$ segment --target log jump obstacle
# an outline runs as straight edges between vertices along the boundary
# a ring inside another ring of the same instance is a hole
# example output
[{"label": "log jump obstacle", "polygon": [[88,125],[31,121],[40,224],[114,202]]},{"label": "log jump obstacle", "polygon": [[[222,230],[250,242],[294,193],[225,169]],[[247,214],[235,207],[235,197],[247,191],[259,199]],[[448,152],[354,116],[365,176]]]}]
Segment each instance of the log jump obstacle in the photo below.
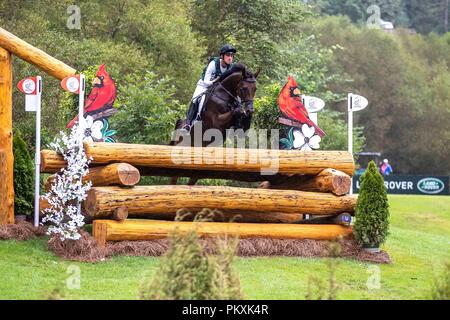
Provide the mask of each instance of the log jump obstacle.
[{"label": "log jump obstacle", "polygon": [[[86,155],[92,158],[90,171],[85,181],[91,180],[94,186],[89,192],[83,204],[83,212],[88,220],[93,220],[93,235],[101,246],[108,241],[163,239],[175,228],[185,232],[195,227],[201,237],[227,234],[236,235],[242,238],[260,237],[282,239],[334,239],[341,236],[349,236],[352,232],[351,227],[336,224],[341,216],[353,214],[356,204],[356,196],[348,195],[354,164],[352,156],[348,152],[334,151],[310,151],[238,149],[211,147],[191,147],[156,145],[143,145],[116,143],[84,143]],[[190,185],[164,185],[136,186],[141,175],[154,176],[185,176],[190,177],[230,179],[245,181],[264,181],[259,188]],[[177,211],[183,209],[196,213],[205,208],[218,210],[223,214],[213,222],[173,221]],[[41,172],[56,173],[66,165],[64,159],[53,150],[41,150]],[[321,224],[315,224],[315,219],[304,225],[304,215],[315,215]],[[266,175],[265,170],[274,164],[278,167],[276,174]],[[46,184],[47,189],[55,176],[50,176]],[[231,219],[239,222],[223,222]]]}]

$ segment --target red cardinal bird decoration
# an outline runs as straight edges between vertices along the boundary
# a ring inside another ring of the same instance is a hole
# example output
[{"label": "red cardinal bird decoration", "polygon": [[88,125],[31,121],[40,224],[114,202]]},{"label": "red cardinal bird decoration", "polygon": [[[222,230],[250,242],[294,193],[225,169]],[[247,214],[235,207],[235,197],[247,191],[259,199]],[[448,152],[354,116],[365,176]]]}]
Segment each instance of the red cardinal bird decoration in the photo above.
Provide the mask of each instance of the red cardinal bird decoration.
[{"label": "red cardinal bird decoration", "polygon": [[277,101],[279,106],[280,110],[284,116],[301,124],[306,124],[311,127],[314,127],[317,134],[321,137],[325,136],[325,132],[321,129],[310,119],[307,111],[301,100],[301,93],[296,81],[292,76],[288,76],[288,81],[281,90]]},{"label": "red cardinal bird decoration", "polygon": [[[100,113],[103,113],[109,109],[112,109],[114,102],[116,98],[116,86],[114,81],[107,72],[103,63],[98,70],[95,77],[94,82],[93,80],[94,85],[85,103],[84,110],[84,117],[90,115],[94,117]],[[78,121],[78,114],[67,126],[67,128],[72,128],[74,124]],[[104,115],[96,118],[102,118],[112,115],[110,114],[106,114]]]}]

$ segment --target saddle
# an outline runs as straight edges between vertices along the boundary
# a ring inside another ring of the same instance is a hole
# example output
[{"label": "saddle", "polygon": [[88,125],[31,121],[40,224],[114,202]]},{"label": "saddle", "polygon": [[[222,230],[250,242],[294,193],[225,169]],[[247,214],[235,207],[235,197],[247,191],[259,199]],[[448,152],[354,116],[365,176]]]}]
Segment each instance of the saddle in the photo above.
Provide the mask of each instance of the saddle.
[{"label": "saddle", "polygon": [[[216,82],[207,89],[206,91],[199,95],[191,101],[191,105],[189,111],[190,118],[188,115],[188,119],[192,119],[192,123],[194,121],[201,121],[202,117],[202,115],[206,110],[207,99],[209,95],[211,95],[216,87],[217,87],[218,83]],[[205,95],[205,99],[203,107],[201,112],[199,115],[198,112],[201,100]]]}]

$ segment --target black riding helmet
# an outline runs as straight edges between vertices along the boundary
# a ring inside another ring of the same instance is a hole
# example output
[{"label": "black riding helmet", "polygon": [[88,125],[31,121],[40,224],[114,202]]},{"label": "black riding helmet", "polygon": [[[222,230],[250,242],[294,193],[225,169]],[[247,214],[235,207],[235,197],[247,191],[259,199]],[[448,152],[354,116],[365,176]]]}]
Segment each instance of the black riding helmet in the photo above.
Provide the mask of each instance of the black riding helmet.
[{"label": "black riding helmet", "polygon": [[224,55],[224,54],[229,52],[236,53],[236,49],[231,45],[229,44],[227,44],[223,46],[220,50],[220,55]]}]

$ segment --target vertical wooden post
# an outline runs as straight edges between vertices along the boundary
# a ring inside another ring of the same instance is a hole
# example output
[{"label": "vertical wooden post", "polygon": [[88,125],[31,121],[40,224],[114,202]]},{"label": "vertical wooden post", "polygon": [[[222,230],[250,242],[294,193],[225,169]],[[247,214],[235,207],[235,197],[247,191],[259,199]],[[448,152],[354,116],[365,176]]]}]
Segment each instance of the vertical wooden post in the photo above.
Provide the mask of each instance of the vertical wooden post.
[{"label": "vertical wooden post", "polygon": [[12,144],[12,62],[10,52],[0,47],[0,149],[3,149],[4,157],[3,155],[4,160],[0,162],[1,177],[3,177],[0,183],[2,186],[1,191],[3,194],[0,198],[0,225],[5,224],[14,224],[14,195],[13,172],[13,161],[14,163]]},{"label": "vertical wooden post", "polygon": [[[0,149],[0,224],[6,224],[6,216],[7,218],[6,209],[6,205],[8,202],[7,189],[5,184],[1,182],[6,181],[7,174],[6,167],[6,152],[4,149]],[[2,220],[5,219],[5,222]]]}]

